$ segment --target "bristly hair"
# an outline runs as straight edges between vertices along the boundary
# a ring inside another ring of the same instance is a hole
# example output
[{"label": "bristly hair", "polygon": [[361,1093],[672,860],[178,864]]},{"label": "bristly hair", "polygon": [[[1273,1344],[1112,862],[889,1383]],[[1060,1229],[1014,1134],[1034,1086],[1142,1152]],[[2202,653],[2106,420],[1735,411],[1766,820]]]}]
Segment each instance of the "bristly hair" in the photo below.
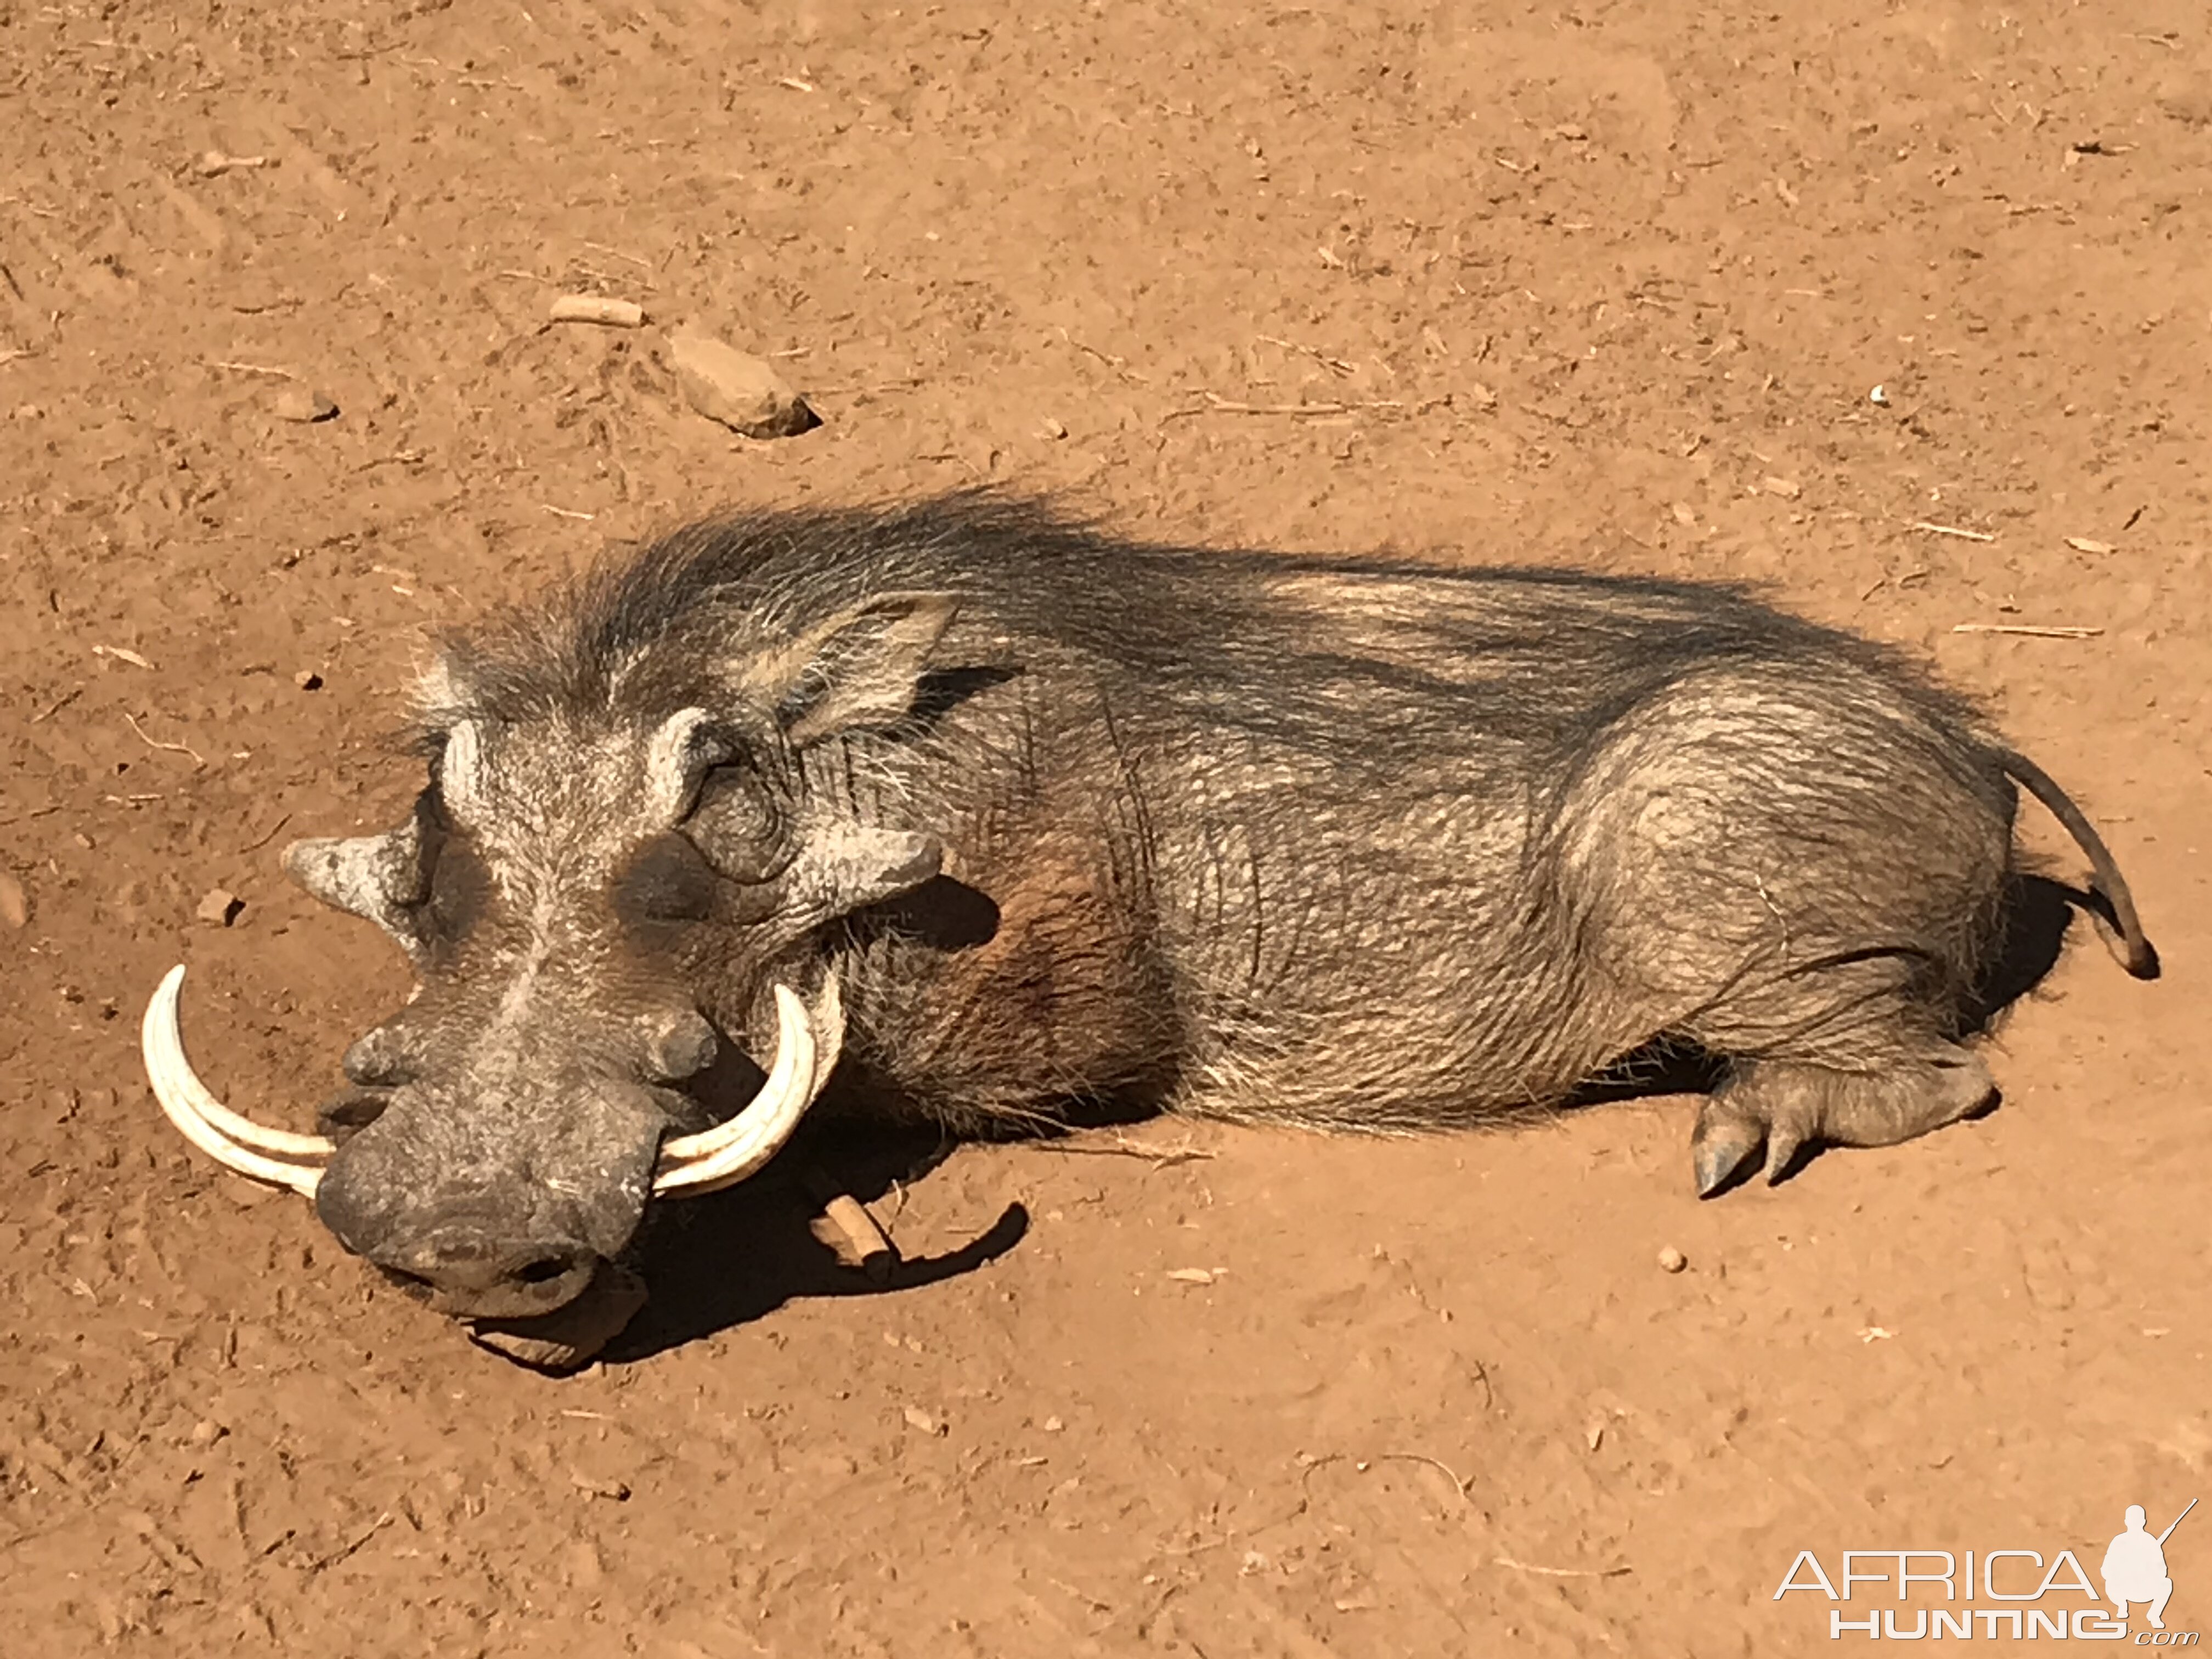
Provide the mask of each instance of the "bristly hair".
[{"label": "bristly hair", "polygon": [[[1041,647],[1088,659],[1207,719],[1306,750],[1337,748],[1329,717],[1349,717],[1341,738],[1351,752],[1372,740],[1376,716],[1465,723],[1573,742],[1681,672],[1722,661],[1783,661],[1807,651],[1875,673],[1937,718],[1981,724],[1978,712],[1896,651],[1768,609],[1747,586],[1516,567],[1446,565],[1391,556],[1344,557],[1180,547],[1124,538],[1048,499],[982,486],[898,502],[730,512],[691,524],[446,639],[440,665],[417,688],[421,722],[430,734],[466,714],[504,722],[537,718],[651,720],[725,678],[748,656],[783,644],[841,609],[893,589],[944,590],[960,599],[966,647],[988,651],[999,666]],[[1350,649],[1270,590],[1286,578],[1340,580],[1380,595],[1393,584],[1420,583],[1432,610],[1391,611],[1386,621],[1408,640],[1475,667],[1442,678],[1415,661],[1420,652]],[[1578,729],[1561,730],[1559,710],[1577,703]]]}]

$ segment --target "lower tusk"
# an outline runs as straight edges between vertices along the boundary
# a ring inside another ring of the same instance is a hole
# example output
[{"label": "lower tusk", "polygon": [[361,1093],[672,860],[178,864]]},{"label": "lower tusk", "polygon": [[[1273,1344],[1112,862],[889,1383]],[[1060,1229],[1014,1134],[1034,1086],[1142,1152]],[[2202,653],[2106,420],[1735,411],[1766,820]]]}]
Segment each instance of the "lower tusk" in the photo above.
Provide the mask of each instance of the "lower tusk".
[{"label": "lower tusk", "polygon": [[[335,1149],[326,1139],[265,1129],[222,1106],[197,1079],[184,1054],[178,1020],[178,997],[185,969],[180,964],[166,975],[149,1001],[142,1026],[142,1052],[149,1079],[165,1115],[185,1139],[208,1157],[240,1175],[268,1184],[288,1188],[312,1199],[319,1183],[320,1170],[266,1155],[270,1152],[302,1156],[325,1154]],[[244,1133],[234,1137],[228,1131],[233,1125],[243,1126]],[[238,1144],[241,1139],[260,1146],[264,1151]]]},{"label": "lower tusk", "polygon": [[661,1195],[703,1195],[743,1182],[768,1163],[788,1139],[817,1096],[842,1045],[843,1019],[835,979],[830,980],[817,1012],[828,1041],[818,1039],[815,1021],[797,994],[781,983],[774,988],[779,1018],[777,1048],[769,1076],[754,1101],[730,1120],[701,1133],[678,1137],[664,1143],[653,1190]]}]

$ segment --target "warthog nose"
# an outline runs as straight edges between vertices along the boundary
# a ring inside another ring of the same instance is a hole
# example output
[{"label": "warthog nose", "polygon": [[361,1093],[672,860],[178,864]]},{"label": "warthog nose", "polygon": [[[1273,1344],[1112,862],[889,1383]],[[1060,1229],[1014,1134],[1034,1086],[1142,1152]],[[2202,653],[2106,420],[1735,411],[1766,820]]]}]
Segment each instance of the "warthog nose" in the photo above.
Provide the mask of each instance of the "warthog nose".
[{"label": "warthog nose", "polygon": [[573,1241],[505,1237],[481,1227],[447,1224],[379,1258],[380,1266],[428,1291],[432,1304],[441,1310],[460,1316],[514,1318],[548,1312],[570,1301],[586,1287],[599,1262],[596,1251]]}]

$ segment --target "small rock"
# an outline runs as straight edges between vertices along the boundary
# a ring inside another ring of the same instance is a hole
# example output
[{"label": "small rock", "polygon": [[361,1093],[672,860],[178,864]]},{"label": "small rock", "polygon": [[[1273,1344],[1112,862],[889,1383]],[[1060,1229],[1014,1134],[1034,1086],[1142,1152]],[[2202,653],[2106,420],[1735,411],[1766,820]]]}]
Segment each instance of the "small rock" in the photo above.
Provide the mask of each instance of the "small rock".
[{"label": "small rock", "polygon": [[293,677],[295,684],[302,690],[311,692],[320,689],[324,683],[321,676],[313,671],[301,670]]},{"label": "small rock", "polygon": [[1685,502],[1677,501],[1671,505],[1671,515],[1679,525],[1686,527],[1694,526],[1697,516],[1692,507]]},{"label": "small rock", "polygon": [[0,921],[10,929],[20,930],[27,925],[30,913],[27,894],[21,882],[11,873],[0,871]]},{"label": "small rock", "polygon": [[191,1447],[204,1449],[212,1445],[229,1433],[227,1427],[215,1420],[204,1419],[195,1423],[186,1437],[186,1443]]},{"label": "small rock", "polygon": [[1041,1426],[1043,1431],[1050,1433],[1057,1433],[1062,1431],[1064,1425],[1062,1419],[1055,1414],[1047,1418]]},{"label": "small rock", "polygon": [[1040,428],[1043,435],[1054,440],[1065,439],[1068,434],[1068,429],[1064,422],[1054,417],[1047,416],[1041,422]]},{"label": "small rock", "polygon": [[1761,487],[1766,493],[1787,499],[1796,500],[1802,494],[1802,486],[1796,480],[1778,477],[1770,476],[1763,478]]},{"label": "small rock", "polygon": [[243,902],[229,891],[218,888],[210,891],[200,901],[195,914],[198,920],[211,926],[229,927],[244,908]]},{"label": "small rock", "polygon": [[1687,1267],[1687,1257],[1678,1249],[1671,1245],[1662,1249],[1657,1256],[1658,1264],[1662,1270],[1669,1273],[1680,1273]]},{"label": "small rock", "polygon": [[298,423],[313,423],[332,419],[339,410],[336,403],[325,394],[307,387],[296,386],[288,387],[279,393],[272,404],[272,412],[280,419]]},{"label": "small rock", "polygon": [[908,1405],[903,1408],[903,1419],[910,1426],[925,1434],[941,1437],[948,1432],[949,1424],[915,1406]]},{"label": "small rock", "polygon": [[672,334],[668,347],[669,362],[686,400],[695,410],[748,437],[768,439],[796,435],[822,424],[812,410],[768,362],[739,351],[718,340],[688,331]]},{"label": "small rock", "polygon": [[2113,544],[2086,537],[2068,536],[2064,538],[2066,544],[2075,550],[2090,555],[2110,555],[2117,550]]}]

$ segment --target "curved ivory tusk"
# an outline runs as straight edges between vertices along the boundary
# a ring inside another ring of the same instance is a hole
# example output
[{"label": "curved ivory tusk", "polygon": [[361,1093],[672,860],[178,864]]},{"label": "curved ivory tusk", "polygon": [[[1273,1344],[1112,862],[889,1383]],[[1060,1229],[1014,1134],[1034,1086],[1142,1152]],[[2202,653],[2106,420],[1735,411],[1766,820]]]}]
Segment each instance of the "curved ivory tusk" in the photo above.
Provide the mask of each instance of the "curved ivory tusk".
[{"label": "curved ivory tusk", "polygon": [[198,1080],[184,1054],[178,1020],[178,997],[185,969],[180,963],[167,975],[149,1000],[142,1025],[142,1052],[149,1082],[162,1110],[175,1128],[202,1152],[239,1175],[268,1184],[288,1188],[312,1200],[320,1180],[320,1170],[287,1162],[236,1144],[216,1123],[243,1124],[255,1139],[272,1150],[288,1150],[287,1143],[305,1152],[329,1152],[332,1144],[319,1137],[297,1136],[261,1127],[221,1106]]},{"label": "curved ivory tusk", "polygon": [[[776,1054],[768,1078],[754,1100],[732,1118],[705,1132],[664,1142],[653,1190],[660,1195],[703,1195],[743,1182],[768,1163],[790,1137],[827,1079],[814,1023],[799,996],[786,985],[774,988],[780,1018]],[[842,1042],[842,1014],[835,979],[829,983],[820,1010],[823,1024],[829,1028],[831,1063]]]},{"label": "curved ivory tusk", "polygon": [[326,1158],[335,1152],[335,1144],[325,1137],[267,1128],[224,1106],[198,1079],[183,1051],[178,1006],[185,967],[181,964],[173,969],[155,991],[147,1015],[149,1034],[157,1018],[161,1024],[161,1039],[173,1064],[173,1073],[191,1109],[227,1139],[244,1147],[295,1158]]}]

